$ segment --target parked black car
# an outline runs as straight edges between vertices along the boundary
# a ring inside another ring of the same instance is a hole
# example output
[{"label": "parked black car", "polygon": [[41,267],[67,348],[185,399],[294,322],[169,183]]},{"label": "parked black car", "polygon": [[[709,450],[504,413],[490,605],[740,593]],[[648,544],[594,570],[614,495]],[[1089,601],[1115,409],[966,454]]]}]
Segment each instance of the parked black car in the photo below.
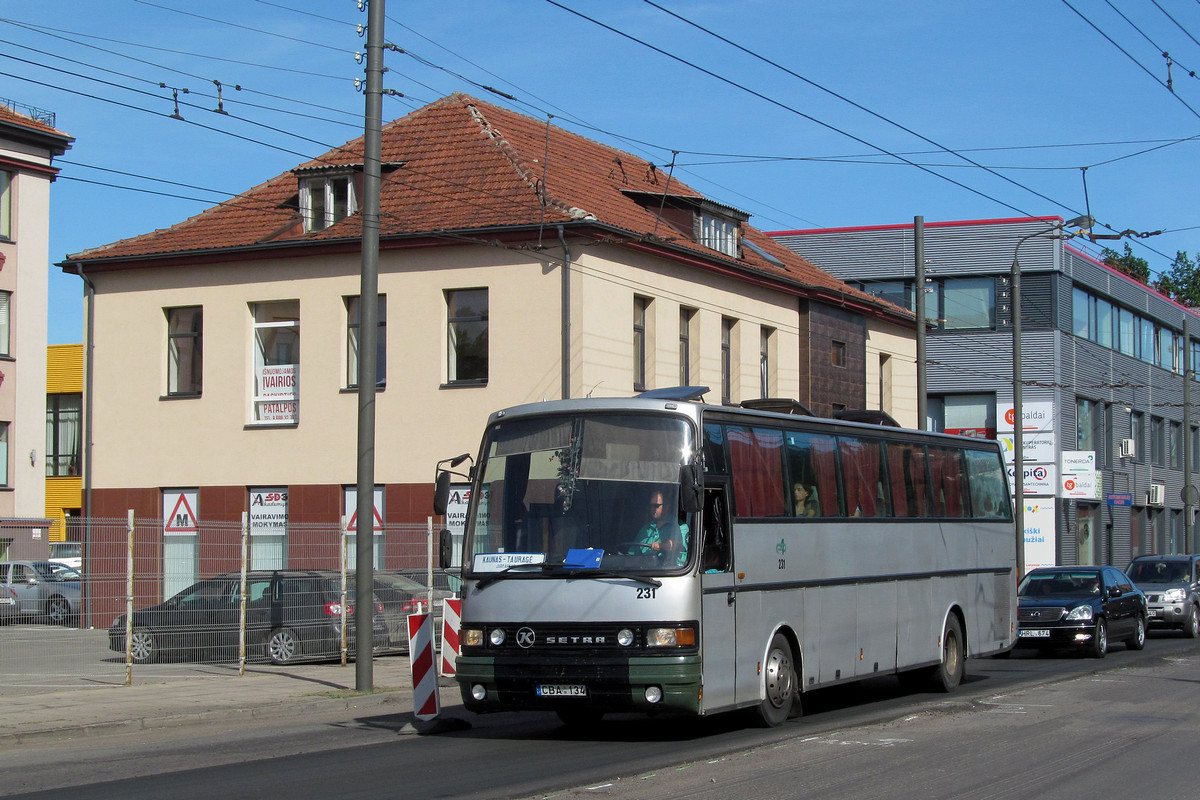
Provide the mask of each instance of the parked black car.
[{"label": "parked black car", "polygon": [[1031,570],[1018,586],[1018,646],[1053,648],[1083,648],[1088,655],[1101,659],[1106,654],[1110,640],[1124,641],[1128,649],[1139,650],[1144,647],[1148,614],[1145,595],[1134,586],[1127,575],[1114,567],[1080,566],[1076,567],[1048,567]]},{"label": "parked black car", "polygon": [[1135,585],[1146,594],[1150,614],[1149,619],[1150,626],[1180,629],[1186,637],[1195,638],[1200,635],[1200,555],[1149,555],[1135,558],[1125,570]]},{"label": "parked black car", "polygon": [[[283,665],[302,659],[323,659],[341,655],[341,579],[337,572],[284,570],[247,573],[246,640],[247,657]],[[165,658],[193,660],[226,660],[238,657],[240,602],[240,573],[227,573],[199,582],[161,604],[135,611],[132,618],[132,659],[139,664]],[[120,615],[109,629],[110,650],[125,653],[125,615]],[[383,643],[388,638],[379,601],[373,614],[374,642]],[[346,615],[349,654],[354,654],[353,594],[349,594]]]}]

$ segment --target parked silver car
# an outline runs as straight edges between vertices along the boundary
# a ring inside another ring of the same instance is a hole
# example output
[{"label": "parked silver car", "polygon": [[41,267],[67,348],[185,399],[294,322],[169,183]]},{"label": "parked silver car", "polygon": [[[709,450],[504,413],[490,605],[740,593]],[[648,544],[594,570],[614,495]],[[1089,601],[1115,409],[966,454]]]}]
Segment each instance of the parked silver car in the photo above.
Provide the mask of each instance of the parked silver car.
[{"label": "parked silver car", "polygon": [[1200,635],[1200,555],[1152,555],[1136,557],[1129,565],[1126,572],[1137,587],[1146,595],[1150,613],[1149,620],[1151,627],[1163,627],[1181,629],[1185,637],[1194,638]]},{"label": "parked silver car", "polygon": [[0,603],[5,607],[0,609],[0,618],[33,617],[54,624],[66,624],[78,618],[81,602],[81,576],[79,572],[63,564],[49,561],[13,561],[0,563]]}]

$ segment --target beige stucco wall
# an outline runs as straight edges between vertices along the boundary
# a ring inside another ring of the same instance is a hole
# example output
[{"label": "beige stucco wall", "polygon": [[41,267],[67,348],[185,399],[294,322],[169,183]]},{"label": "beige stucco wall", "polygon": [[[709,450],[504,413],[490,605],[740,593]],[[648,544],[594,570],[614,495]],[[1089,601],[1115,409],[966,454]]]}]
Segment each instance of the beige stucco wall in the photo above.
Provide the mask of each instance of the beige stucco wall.
[{"label": "beige stucco wall", "polygon": [[[887,411],[902,426],[908,428],[918,428],[916,350],[915,331],[911,328],[875,319],[868,319],[867,326],[865,379],[867,408]],[[881,375],[881,355],[888,355],[888,375]]]},{"label": "beige stucco wall", "polygon": [[[96,275],[94,488],[122,487],[355,483],[358,394],[346,391],[346,317],[344,297],[359,294],[359,257],[352,254],[327,260],[295,259],[171,270],[144,270]],[[559,397],[559,283],[544,276],[545,265],[510,251],[484,247],[452,248],[381,254],[379,292],[387,295],[387,386],[376,395],[376,475],[378,482],[431,481],[436,460],[476,449],[487,414],[502,406]],[[300,300],[300,423],[294,427],[262,427],[251,424],[253,351],[252,303],[294,299]],[[441,388],[446,377],[446,311],[444,289],[489,288],[489,380],[486,387]],[[164,307],[202,305],[204,309],[203,395],[198,398],[166,400],[167,336]]]},{"label": "beige stucco wall", "polygon": [[647,390],[680,384],[680,309],[687,308],[695,311],[690,328],[691,384],[711,387],[707,402],[721,402],[721,323],[724,316],[734,320],[732,401],[760,397],[759,367],[760,331],[763,326],[773,329],[770,390],[774,396],[797,397],[799,382],[798,301],[794,296],[757,287],[705,271],[649,258],[637,265],[617,262],[589,249],[573,261],[572,275],[572,384],[574,396],[620,397],[632,395],[634,352],[632,329],[635,296],[650,298],[647,323]]},{"label": "beige stucco wall", "polygon": [[[0,389],[0,420],[9,422],[9,485],[13,491],[0,492],[0,516],[40,519],[44,513],[45,489],[45,410],[47,314],[49,251],[49,203],[50,181],[47,175],[7,168],[14,172],[11,199],[11,242],[0,242],[0,251],[6,258],[0,274],[0,288],[12,292],[10,311],[10,359],[0,360],[0,372],[5,373]],[[0,157],[48,167],[51,161],[48,151],[9,142],[0,142]]]}]

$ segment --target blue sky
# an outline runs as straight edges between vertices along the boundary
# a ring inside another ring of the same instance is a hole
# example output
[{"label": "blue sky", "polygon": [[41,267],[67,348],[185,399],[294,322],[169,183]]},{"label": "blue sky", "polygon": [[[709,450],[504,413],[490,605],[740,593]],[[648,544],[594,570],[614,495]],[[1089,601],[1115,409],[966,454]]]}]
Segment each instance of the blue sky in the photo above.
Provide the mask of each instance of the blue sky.
[{"label": "blue sky", "polygon": [[[425,0],[388,4],[386,38],[406,52],[388,52],[386,86],[404,95],[384,99],[389,120],[458,89],[528,114],[648,158],[707,195],[752,213],[751,224],[770,230],[906,223],[1055,214],[1069,218],[1088,211],[1111,229],[1166,232],[1132,244],[1154,271],[1165,270],[1177,250],[1200,253],[1200,212],[1193,197],[1200,182],[1200,78],[1200,3],[1177,0],[1051,0],[902,3],[867,0],[788,2],[761,0],[610,0],[606,2]],[[0,97],[54,112],[57,126],[77,139],[52,190],[51,259],[176,223],[362,133],[363,96],[353,86],[363,69],[354,56],[365,44],[355,27],[367,21],[354,0],[104,0],[10,0],[0,7]],[[50,344],[82,340],[80,281],[51,266]],[[738,48],[665,12],[663,8],[726,38]],[[1165,52],[1171,54],[1173,92],[1168,90]],[[177,89],[183,121],[171,118]],[[217,114],[217,80],[227,115]]]}]

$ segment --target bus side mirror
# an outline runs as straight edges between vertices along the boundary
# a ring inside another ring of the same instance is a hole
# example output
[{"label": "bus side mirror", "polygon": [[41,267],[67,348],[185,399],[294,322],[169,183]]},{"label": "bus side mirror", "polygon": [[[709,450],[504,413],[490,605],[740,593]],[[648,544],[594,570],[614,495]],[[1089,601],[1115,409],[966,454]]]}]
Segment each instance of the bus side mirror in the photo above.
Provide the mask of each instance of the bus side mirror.
[{"label": "bus side mirror", "polygon": [[703,510],[703,474],[701,466],[696,463],[682,465],[680,475],[680,507],[686,513],[695,513]]},{"label": "bus side mirror", "polygon": [[452,474],[446,470],[438,473],[435,484],[435,492],[433,508],[435,515],[444,516],[446,512],[449,500],[450,488]]},{"label": "bus side mirror", "polygon": [[439,532],[438,551],[440,568],[444,570],[452,567],[453,543],[453,538],[451,532],[447,529],[443,529]]}]

